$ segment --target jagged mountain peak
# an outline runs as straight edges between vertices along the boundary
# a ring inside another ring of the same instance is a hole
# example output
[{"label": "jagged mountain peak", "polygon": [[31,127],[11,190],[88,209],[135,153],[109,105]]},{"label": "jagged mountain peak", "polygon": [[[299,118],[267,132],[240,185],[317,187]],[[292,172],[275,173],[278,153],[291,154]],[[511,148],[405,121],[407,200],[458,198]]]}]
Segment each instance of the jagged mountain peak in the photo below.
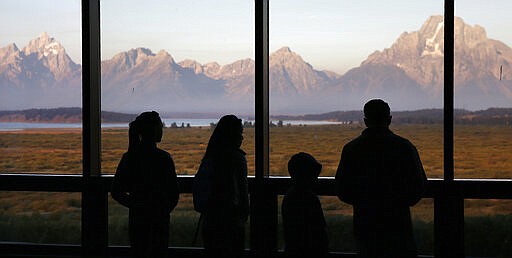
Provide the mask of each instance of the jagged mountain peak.
[{"label": "jagged mountain peak", "polygon": [[[453,68],[455,76],[455,89],[457,97],[464,96],[462,103],[471,103],[466,105],[476,106],[481,102],[489,102],[483,98],[494,99],[496,103],[505,103],[504,95],[511,95],[508,84],[503,81],[512,79],[509,73],[500,74],[500,71],[512,71],[512,48],[497,40],[489,39],[485,30],[482,26],[466,24],[461,17],[455,17],[454,24],[455,63]],[[444,78],[443,74],[444,40],[444,17],[437,15],[428,18],[418,31],[408,32],[403,33],[390,47],[373,53],[359,67],[366,72],[370,71],[397,68],[401,70],[425,92],[434,99],[439,99],[443,91]]]},{"label": "jagged mountain peak", "polygon": [[285,46],[284,46],[280,48],[276,51],[273,53],[293,53],[290,48],[291,47]]},{"label": "jagged mountain peak", "polygon": [[10,56],[15,53],[19,52],[19,50],[15,43],[11,43],[4,47],[0,48],[0,63],[1,63],[7,59]]},{"label": "jagged mountain peak", "polygon": [[200,66],[202,65],[198,62],[194,60],[190,59],[185,59],[177,63],[180,64],[178,65],[185,67],[196,66]]},{"label": "jagged mountain peak", "polygon": [[429,30],[430,31],[432,32],[436,30],[438,26],[444,26],[444,16],[442,15],[433,15],[429,17],[428,17],[419,30],[420,33],[424,34],[428,34]]},{"label": "jagged mountain peak", "polygon": [[46,32],[42,32],[40,36],[39,37],[39,38],[44,39],[50,39],[50,37],[48,33]]},{"label": "jagged mountain peak", "polygon": [[54,38],[49,36],[47,32],[43,32],[40,36],[30,41],[27,46],[23,48],[24,55],[29,55],[35,53],[39,54],[46,57],[52,55],[65,54],[65,50],[63,46]]},{"label": "jagged mountain peak", "polygon": [[281,58],[281,59],[285,58],[296,57],[300,57],[300,56],[291,50],[290,47],[286,46],[280,48],[274,52],[270,54],[270,59],[277,59]]},{"label": "jagged mountain peak", "polygon": [[178,65],[182,66],[180,67],[188,68],[193,70],[195,74],[203,73],[203,66],[198,62],[194,60],[190,59],[186,59],[184,60],[179,62]]},{"label": "jagged mountain peak", "polygon": [[5,51],[5,52],[9,51],[10,52],[14,52],[19,51],[19,49],[15,43],[11,43],[2,48],[0,48],[0,51]]},{"label": "jagged mountain peak", "polygon": [[474,26],[465,23],[462,18],[456,16],[454,29],[455,31],[455,40],[456,48],[468,47],[470,48],[474,47],[480,43],[484,42],[488,40],[487,33],[483,27],[479,25],[475,24]]},{"label": "jagged mountain peak", "polygon": [[[444,53],[444,17],[441,15],[433,15],[427,19],[418,31],[408,32],[402,33],[398,39],[394,42],[392,46],[381,51],[376,51],[369,56],[362,64],[377,63],[386,63],[402,67],[406,67],[408,63],[420,61],[417,65],[424,61],[430,62],[434,59],[438,60],[442,60]],[[459,17],[455,17],[455,51],[464,51],[467,49],[473,48],[478,44],[488,40],[485,30],[481,26],[477,25],[472,26],[465,23],[463,19]],[[419,58],[422,60],[417,60]]]},{"label": "jagged mountain peak", "polygon": [[296,53],[292,51],[289,47],[286,46],[279,49],[273,53],[269,56],[269,60],[270,66],[279,67],[279,66],[283,66],[287,67],[299,65],[305,65],[312,68],[312,66],[304,61],[302,57]]},{"label": "jagged mountain peak", "polygon": [[[44,31],[40,36],[30,41],[27,46],[24,47],[20,53],[20,60],[23,60],[24,64],[22,66],[28,71],[37,71],[38,74],[45,74],[44,76],[51,78],[57,81],[66,83],[70,80],[78,80],[80,66],[72,61],[70,57],[67,54],[65,49],[61,44],[61,43]],[[38,63],[34,61],[38,59]],[[26,75],[30,77],[33,75]],[[12,60],[12,61],[16,62],[18,61]]]},{"label": "jagged mountain peak", "polygon": [[126,52],[130,55],[133,55],[139,57],[155,56],[155,55],[151,50],[147,48],[140,47],[138,48],[130,49],[130,50]]},{"label": "jagged mountain peak", "polygon": [[[418,32],[423,44],[426,48],[427,52],[429,47],[432,52],[423,54],[439,55],[442,56],[444,49],[444,17],[441,15],[435,15],[429,17],[425,22]],[[472,25],[467,24],[461,17],[455,17],[454,25],[455,37],[455,43],[459,45],[459,48],[464,45],[472,47],[488,39],[487,34],[484,28],[478,24]],[[436,49],[436,44],[439,44]]]},{"label": "jagged mountain peak", "polygon": [[224,79],[236,77],[245,76],[250,74],[254,74],[255,64],[253,60],[248,58],[244,59],[238,60],[232,63],[225,65],[220,68],[219,73],[220,78],[224,78]]},{"label": "jagged mountain peak", "polygon": [[169,57],[173,58],[171,56],[166,50],[162,49],[156,54],[156,56],[165,57]]},{"label": "jagged mountain peak", "polygon": [[209,67],[213,67],[211,68],[216,67],[220,67],[220,64],[216,62],[210,62],[208,63],[207,63],[203,66]]},{"label": "jagged mountain peak", "polygon": [[138,47],[140,48],[133,48],[127,51],[117,54],[111,59],[105,61],[109,68],[115,64],[119,66],[120,70],[126,71],[126,70],[138,65],[149,61],[156,62],[164,62],[174,64],[174,60],[170,54],[164,50],[160,50],[157,54],[153,53],[149,48]]}]

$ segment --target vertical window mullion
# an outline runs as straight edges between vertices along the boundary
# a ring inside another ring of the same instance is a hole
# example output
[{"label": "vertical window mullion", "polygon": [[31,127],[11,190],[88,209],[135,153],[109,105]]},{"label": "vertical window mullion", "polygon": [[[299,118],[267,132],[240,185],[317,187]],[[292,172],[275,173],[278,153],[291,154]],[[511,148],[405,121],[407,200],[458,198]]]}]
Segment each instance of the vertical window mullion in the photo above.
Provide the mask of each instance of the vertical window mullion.
[{"label": "vertical window mullion", "polygon": [[277,196],[271,187],[268,181],[269,173],[269,54],[269,0],[255,0],[255,110],[255,168],[256,166],[254,186],[251,192],[251,213],[250,226],[251,230],[250,235],[251,248],[256,257],[269,257],[275,252],[277,244]]},{"label": "vertical window mullion", "polygon": [[444,180],[453,181],[454,177],[454,163],[453,159],[454,149],[453,147],[454,143],[453,137],[454,133],[454,127],[453,123],[454,115],[454,0],[445,0],[445,16],[444,20],[445,24],[444,29],[444,102]]},{"label": "vertical window mullion", "polygon": [[83,124],[83,181],[82,204],[82,247],[83,255],[87,257],[106,257],[107,241],[108,218],[107,209],[107,193],[104,189],[101,177],[100,150],[100,132],[101,114],[100,99],[101,93],[100,89],[101,71],[100,48],[100,5],[99,0],[82,0],[82,102],[83,108],[82,112]]},{"label": "vertical window mullion", "polygon": [[85,177],[92,176],[98,176],[101,174],[100,163],[100,118],[101,114],[100,107],[100,57],[99,12],[99,0],[82,0],[82,43],[83,47],[82,54],[82,102],[83,108],[82,112],[83,120],[83,174]]},{"label": "vertical window mullion", "polygon": [[445,0],[444,21],[444,126],[444,180],[440,191],[435,195],[434,211],[435,257],[464,257],[464,201],[460,187],[454,180],[454,73],[454,0]]},{"label": "vertical window mullion", "polygon": [[269,176],[269,71],[269,52],[268,21],[269,17],[268,8],[268,0],[256,0],[255,29],[255,102],[255,147],[256,169],[255,174],[257,179],[261,179]]}]

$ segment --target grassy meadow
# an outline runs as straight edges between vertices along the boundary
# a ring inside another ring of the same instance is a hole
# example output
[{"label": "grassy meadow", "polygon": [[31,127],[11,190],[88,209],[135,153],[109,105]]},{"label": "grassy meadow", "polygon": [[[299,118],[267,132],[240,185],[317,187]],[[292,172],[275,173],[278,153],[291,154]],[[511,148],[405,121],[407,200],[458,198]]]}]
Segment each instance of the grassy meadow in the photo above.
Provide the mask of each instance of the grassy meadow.
[{"label": "grassy meadow", "polygon": [[[80,193],[0,192],[0,241],[20,241],[50,243],[80,243],[80,222],[81,202]],[[27,173],[82,174],[82,138],[80,129],[31,129],[16,131],[0,131],[0,173]],[[336,170],[343,145],[360,134],[362,128],[359,124],[347,125],[319,125],[272,127],[270,133],[270,175],[287,175],[286,162],[295,153],[301,151],[309,152],[323,164],[322,176],[333,176]],[[454,142],[455,176],[459,178],[512,178],[512,126],[456,125]],[[466,228],[466,247],[468,254],[473,256],[512,257],[512,250],[506,246],[512,246],[512,200],[465,200]],[[176,164],[178,174],[195,174],[205,149],[211,132],[209,127],[196,128],[165,128],[163,141],[158,146],[170,152]],[[394,125],[392,130],[413,142],[418,149],[427,175],[431,178],[443,178],[443,125]],[[327,221],[331,250],[342,251],[353,250],[351,207],[342,203],[334,197],[320,197]],[[190,194],[182,194],[179,205],[171,216],[171,235],[170,244],[176,246],[190,246],[198,217],[197,213],[193,211]],[[127,149],[128,140],[127,129],[102,129],[102,174],[113,174],[121,156]],[[433,199],[424,199],[412,209],[417,241],[421,253],[433,253]],[[115,245],[128,243],[127,226],[128,210],[109,199],[109,242]],[[249,173],[254,175],[254,128],[245,128],[244,133],[244,142],[242,147],[247,153]]]}]

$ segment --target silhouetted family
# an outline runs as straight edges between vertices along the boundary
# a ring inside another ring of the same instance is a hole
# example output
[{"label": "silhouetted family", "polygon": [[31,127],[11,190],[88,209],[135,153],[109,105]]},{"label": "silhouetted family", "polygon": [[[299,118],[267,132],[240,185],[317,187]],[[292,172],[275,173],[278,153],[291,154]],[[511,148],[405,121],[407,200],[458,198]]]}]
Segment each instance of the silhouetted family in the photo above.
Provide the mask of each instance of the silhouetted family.
[{"label": "silhouetted family", "polygon": [[[419,201],[426,187],[426,177],[417,151],[413,144],[389,130],[392,117],[388,103],[375,98],[364,105],[364,121],[366,126],[361,135],[344,146],[335,178],[337,196],[340,200],[353,206],[353,230],[359,257],[418,257],[414,238],[409,208]],[[154,111],[141,113],[129,126],[129,147],[119,163],[112,185],[112,197],[123,205],[129,208],[129,231],[133,257],[166,257],[169,235],[169,223],[170,213],[178,203],[179,192],[174,163],[169,153],[158,148],[155,144],[161,141],[163,124],[158,114]],[[245,152],[240,148],[243,140],[243,129],[242,120],[233,115],[226,115],[220,119],[211,136],[194,182],[194,205],[196,210],[201,212],[201,233],[206,256],[214,258],[233,257],[242,257],[245,243],[245,225],[249,215],[249,196]],[[301,152],[292,156],[288,163],[288,170],[291,177],[291,185],[282,202],[282,213],[286,257],[325,257],[328,253],[328,240],[325,220],[320,201],[314,191],[322,166],[311,154]]]}]

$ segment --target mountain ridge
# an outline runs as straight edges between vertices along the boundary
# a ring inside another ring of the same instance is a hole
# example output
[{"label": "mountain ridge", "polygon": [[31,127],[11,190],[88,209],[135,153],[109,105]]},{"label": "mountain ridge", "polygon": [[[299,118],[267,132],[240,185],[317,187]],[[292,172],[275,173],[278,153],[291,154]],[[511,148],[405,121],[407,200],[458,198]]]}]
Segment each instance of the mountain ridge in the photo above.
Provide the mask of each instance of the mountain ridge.
[{"label": "mountain ridge", "polygon": [[[444,40],[443,36],[444,22],[442,16],[430,16],[417,31],[403,32],[391,46],[372,53],[357,66],[343,74],[317,70],[297,53],[285,46],[270,54],[269,59],[271,113],[302,113],[310,111],[317,112],[339,109],[355,109],[367,100],[373,98],[384,98],[401,110],[408,109],[442,107],[442,101]],[[167,112],[201,112],[205,111],[228,112],[234,109],[248,114],[254,109],[255,61],[247,58],[223,65],[213,62],[202,64],[189,58],[178,62],[165,49],[154,53],[149,48],[138,47],[119,53],[107,60],[102,61],[102,105],[109,110],[136,112],[150,108],[157,108]],[[71,60],[60,43],[45,32],[21,49],[12,43],[0,49],[0,110],[33,107],[77,106],[81,103],[81,66]],[[500,41],[488,38],[484,27],[466,24],[458,16],[455,21],[455,106],[476,110],[491,106],[508,107],[512,101],[512,57],[512,49]]]}]

